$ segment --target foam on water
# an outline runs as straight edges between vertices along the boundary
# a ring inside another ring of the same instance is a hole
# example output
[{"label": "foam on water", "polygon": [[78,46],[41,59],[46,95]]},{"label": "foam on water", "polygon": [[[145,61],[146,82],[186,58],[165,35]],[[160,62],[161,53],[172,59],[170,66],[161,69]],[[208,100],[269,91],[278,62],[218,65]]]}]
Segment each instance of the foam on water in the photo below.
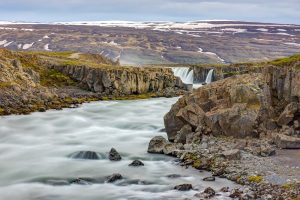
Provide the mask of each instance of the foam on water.
[{"label": "foam on water", "polygon": [[[166,133],[160,131],[163,127],[163,116],[178,98],[165,99],[161,98],[148,100],[97,102],[83,105],[76,109],[65,109],[61,111],[49,111],[45,113],[35,113],[25,116],[9,116],[0,118],[0,189],[1,199],[18,200],[63,200],[67,199],[78,200],[86,200],[139,199],[174,199],[193,198],[194,194],[209,186],[217,190],[224,186],[232,186],[232,183],[223,179],[218,179],[214,182],[204,182],[200,180],[205,176],[210,176],[208,172],[200,173],[196,170],[183,168],[175,164],[174,158],[161,155],[147,154],[147,147],[151,138],[157,135],[161,135],[166,137]],[[81,177],[102,179],[114,173],[121,173],[125,180],[112,184],[99,182],[95,184],[81,185],[76,184],[56,186],[49,184],[45,184],[45,181],[55,182]],[[72,159],[69,155],[80,151],[95,151],[102,157],[97,160]],[[110,162],[106,156],[111,147],[117,148],[123,159],[119,162]],[[173,190],[174,185],[183,183],[191,183],[198,191],[181,192]],[[145,166],[137,168],[127,166],[135,159],[143,160]],[[180,174],[181,177],[173,179],[166,177],[170,174]],[[223,195],[218,199],[225,199]]]}]

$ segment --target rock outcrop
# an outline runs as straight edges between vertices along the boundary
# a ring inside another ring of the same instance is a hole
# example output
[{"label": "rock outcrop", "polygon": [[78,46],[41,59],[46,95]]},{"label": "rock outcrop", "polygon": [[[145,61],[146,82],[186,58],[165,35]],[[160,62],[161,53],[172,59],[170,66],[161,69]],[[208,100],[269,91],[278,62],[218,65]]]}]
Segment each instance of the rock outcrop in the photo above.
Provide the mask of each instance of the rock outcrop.
[{"label": "rock outcrop", "polygon": [[[201,135],[227,136],[231,136],[239,138],[252,137],[258,137],[262,134],[275,138],[272,140],[282,148],[298,148],[300,144],[299,142],[300,132],[300,105],[299,101],[300,95],[300,72],[298,68],[300,61],[296,61],[285,65],[266,65],[258,69],[263,73],[253,73],[241,75],[235,75],[229,78],[217,81],[196,90],[191,94],[187,94],[178,100],[164,118],[165,126],[169,141],[185,144],[195,140],[201,140]],[[296,137],[295,139],[287,137]]]},{"label": "rock outcrop", "polygon": [[231,78],[222,80],[200,88],[196,90],[190,95],[186,95],[179,99],[178,101],[165,116],[164,119],[166,130],[170,141],[174,141],[177,135],[181,133],[187,124],[191,127],[193,132],[199,132],[202,134],[207,134],[233,136],[239,137],[258,136],[255,130],[258,125],[260,119],[265,108],[270,107],[270,95],[266,94],[265,86],[262,80],[262,75],[258,74],[248,75],[235,76]]}]

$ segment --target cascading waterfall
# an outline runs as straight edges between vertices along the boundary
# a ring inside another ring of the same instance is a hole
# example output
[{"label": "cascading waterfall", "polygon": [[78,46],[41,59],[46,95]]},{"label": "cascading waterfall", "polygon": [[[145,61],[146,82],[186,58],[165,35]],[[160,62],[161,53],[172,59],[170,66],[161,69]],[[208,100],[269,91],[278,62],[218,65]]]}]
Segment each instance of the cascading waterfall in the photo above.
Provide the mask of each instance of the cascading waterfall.
[{"label": "cascading waterfall", "polygon": [[177,68],[172,68],[173,72],[176,77],[180,77],[183,83],[188,84],[193,84],[193,80],[194,76],[193,74],[193,70],[189,69],[191,68],[185,67],[175,67]]},{"label": "cascading waterfall", "polygon": [[[173,72],[176,77],[180,77],[183,83],[188,84],[192,84],[193,86],[193,88],[198,88],[202,86],[204,84],[200,83],[194,83],[194,71],[192,70],[188,67],[176,67],[172,68]],[[213,77],[214,69],[210,69],[207,75],[205,82],[205,84],[210,84],[212,81]]]},{"label": "cascading waterfall", "polygon": [[211,69],[208,73],[206,78],[205,83],[208,84],[212,82],[212,80],[214,69]]}]

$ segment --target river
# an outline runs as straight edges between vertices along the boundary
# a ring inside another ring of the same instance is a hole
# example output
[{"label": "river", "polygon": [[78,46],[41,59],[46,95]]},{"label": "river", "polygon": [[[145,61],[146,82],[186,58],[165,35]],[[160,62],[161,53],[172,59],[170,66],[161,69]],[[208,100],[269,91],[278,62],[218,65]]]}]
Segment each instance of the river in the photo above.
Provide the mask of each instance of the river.
[{"label": "river", "polygon": [[[162,155],[147,154],[147,149],[150,139],[158,134],[166,137],[166,133],[161,131],[163,127],[163,116],[170,108],[172,104],[176,102],[177,98],[159,98],[155,99],[130,101],[107,101],[87,103],[75,109],[65,109],[60,111],[52,110],[42,113],[35,113],[27,115],[0,117],[0,200],[65,200],[69,199],[76,200],[118,200],[152,199],[176,199],[193,198],[194,194],[202,191],[209,186],[217,190],[224,186],[231,186],[234,184],[226,180],[217,178],[214,182],[202,182],[203,177],[210,176],[210,172],[200,172],[192,168],[186,169],[178,165],[175,158]],[[51,183],[83,177],[88,178],[97,178],[101,180],[114,173],[121,173],[124,179],[115,183],[96,183],[83,185],[79,184],[61,185]],[[73,152],[87,150],[99,152],[104,158],[97,160],[83,160],[73,159],[68,156]],[[118,162],[109,161],[106,155],[112,147],[118,150],[122,156],[122,160]],[[184,192],[173,190],[174,186],[183,183],[191,183],[196,190]],[[143,161],[145,165],[137,168],[128,166],[135,158]],[[179,174],[180,178],[167,178],[171,174]],[[227,199],[222,194],[216,199]]]}]

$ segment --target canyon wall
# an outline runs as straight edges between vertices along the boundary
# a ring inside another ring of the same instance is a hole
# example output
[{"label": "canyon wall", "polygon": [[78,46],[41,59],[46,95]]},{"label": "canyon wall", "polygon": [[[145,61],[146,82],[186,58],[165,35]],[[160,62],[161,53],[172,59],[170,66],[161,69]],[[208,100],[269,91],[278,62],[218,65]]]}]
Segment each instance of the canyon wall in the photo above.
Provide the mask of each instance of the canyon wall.
[{"label": "canyon wall", "polygon": [[215,81],[230,77],[230,76],[237,75],[246,74],[252,72],[260,73],[262,70],[260,67],[247,65],[248,64],[234,64],[236,65],[221,66],[217,66],[213,65],[209,66],[200,66],[192,67],[194,71],[194,82],[199,83],[205,82],[206,77],[209,71],[209,70],[214,69],[213,77],[213,81]]},{"label": "canyon wall", "polygon": [[64,65],[51,65],[50,68],[57,70],[71,77],[80,83],[81,86],[93,92],[100,93],[104,95],[123,95],[140,94],[163,91],[167,89],[178,90],[187,88],[185,84],[178,78],[174,76],[172,70],[167,68],[148,68],[126,67],[95,68],[91,67],[84,66]]}]

